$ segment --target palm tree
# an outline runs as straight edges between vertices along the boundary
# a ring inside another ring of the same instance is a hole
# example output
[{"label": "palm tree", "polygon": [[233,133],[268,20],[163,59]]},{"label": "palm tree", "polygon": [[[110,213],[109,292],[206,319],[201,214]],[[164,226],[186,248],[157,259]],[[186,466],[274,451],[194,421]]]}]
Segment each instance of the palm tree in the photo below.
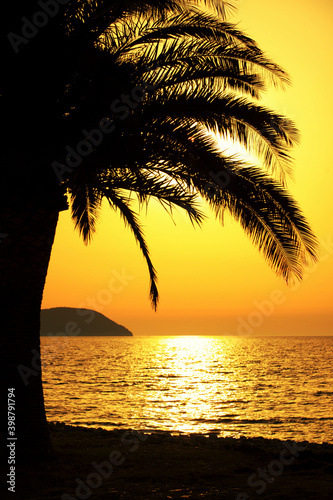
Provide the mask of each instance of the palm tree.
[{"label": "palm tree", "polygon": [[[284,87],[289,81],[285,71],[266,58],[255,42],[224,20],[226,2],[203,2],[219,8],[219,18],[191,8],[179,8],[184,4],[196,4],[201,2],[152,1],[138,2],[83,2],[78,0],[70,5],[14,54],[7,37],[3,64],[12,71],[4,73],[1,90],[1,112],[6,125],[1,152],[2,166],[0,233],[5,236],[0,246],[2,349],[7,378],[3,391],[10,386],[16,390],[16,430],[23,456],[45,456],[49,449],[40,370],[39,312],[59,211],[67,209],[66,192],[70,203],[73,220],[86,242],[91,240],[103,199],[107,199],[112,209],[118,211],[134,233],[148,266],[151,302],[155,308],[158,301],[156,274],[133,203],[135,194],[141,205],[153,197],[169,210],[176,206],[185,209],[193,223],[201,224],[203,217],[199,201],[203,199],[221,219],[226,211],[237,219],[273,267],[286,281],[301,277],[303,264],[316,257],[316,240],[300,210],[285,188],[285,180],[290,171],[289,149],[297,140],[297,130],[291,121],[260,105],[258,100],[266,82]],[[209,132],[212,130],[239,143],[258,158],[258,165],[249,165],[221,151]],[[3,32],[7,34],[15,13],[11,11]],[[7,437],[7,423],[1,421],[2,437]]]}]

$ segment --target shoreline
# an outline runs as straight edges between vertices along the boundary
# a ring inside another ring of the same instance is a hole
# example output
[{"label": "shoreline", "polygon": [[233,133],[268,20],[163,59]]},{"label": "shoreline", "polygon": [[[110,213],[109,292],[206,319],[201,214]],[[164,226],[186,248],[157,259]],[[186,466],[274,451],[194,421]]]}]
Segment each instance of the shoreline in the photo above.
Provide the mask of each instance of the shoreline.
[{"label": "shoreline", "polygon": [[[284,441],[276,439],[219,437],[214,434],[183,434],[175,435],[165,431],[147,433],[122,429],[108,430],[66,425],[62,423],[50,423],[49,428],[57,459],[54,463],[45,465],[37,470],[27,466],[19,472],[24,475],[25,491],[22,498],[34,500],[117,499],[147,500],[184,499],[200,499],[247,500],[254,499],[277,500],[327,500],[332,498],[333,484],[333,444]],[[15,499],[21,498],[15,494]]]},{"label": "shoreline", "polygon": [[214,436],[220,439],[232,439],[236,441],[241,440],[253,441],[254,443],[258,440],[263,440],[269,442],[290,442],[305,443],[312,446],[333,446],[333,440],[320,442],[297,439],[297,437],[276,438],[267,436],[255,435],[239,435],[235,432],[233,436],[229,430],[223,435],[221,430],[215,428],[211,430],[201,431],[194,432],[190,430],[164,429],[156,428],[143,428],[137,429],[133,427],[127,427],[115,423],[108,425],[94,423],[92,424],[78,421],[76,422],[68,423],[61,421],[48,421],[49,427],[63,425],[67,428],[75,428],[86,429],[94,431],[119,432],[132,430],[136,430],[141,433],[148,435],[163,434],[173,436],[188,437],[203,436],[207,437]]}]

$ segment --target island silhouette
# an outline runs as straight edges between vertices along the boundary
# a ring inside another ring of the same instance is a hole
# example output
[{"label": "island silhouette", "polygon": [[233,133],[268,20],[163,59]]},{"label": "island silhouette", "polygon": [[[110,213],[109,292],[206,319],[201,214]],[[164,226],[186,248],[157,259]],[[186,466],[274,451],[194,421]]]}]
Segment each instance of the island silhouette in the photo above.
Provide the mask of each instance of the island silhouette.
[{"label": "island silhouette", "polygon": [[86,308],[79,309],[68,307],[55,307],[41,310],[41,336],[134,336],[129,330],[123,326],[118,324],[99,312]]}]

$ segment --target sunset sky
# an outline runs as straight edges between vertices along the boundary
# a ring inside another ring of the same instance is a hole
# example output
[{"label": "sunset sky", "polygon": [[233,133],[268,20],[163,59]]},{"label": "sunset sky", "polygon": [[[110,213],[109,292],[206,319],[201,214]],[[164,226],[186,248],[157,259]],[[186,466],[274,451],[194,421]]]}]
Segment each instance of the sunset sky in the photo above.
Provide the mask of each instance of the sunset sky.
[{"label": "sunset sky", "polygon": [[301,133],[301,144],[294,151],[295,164],[294,179],[289,181],[289,188],[303,210],[320,242],[320,262],[306,271],[303,282],[295,288],[286,286],[281,278],[277,278],[263,257],[231,217],[226,217],[224,228],[210,215],[203,227],[194,229],[183,213],[177,211],[173,220],[153,201],[146,213],[142,213],[142,220],[151,255],[159,276],[160,304],[155,314],[148,299],[149,279],[146,265],[131,233],[124,226],[119,216],[108,209],[104,211],[94,241],[87,248],[74,230],[69,211],[61,213],[44,294],[43,308],[60,306],[93,308],[130,329],[134,335],[151,334],[166,335],[204,334],[217,335],[230,334],[265,335],[333,335],[333,231],[332,227],[333,201],[332,195],[333,177],[331,146],[331,132],[333,64],[333,5],[332,0],[280,0],[274,3],[263,0],[239,0],[237,13],[230,19],[257,41],[266,54],[290,73],[293,84],[287,91],[270,91],[266,94],[265,103],[294,120]]}]

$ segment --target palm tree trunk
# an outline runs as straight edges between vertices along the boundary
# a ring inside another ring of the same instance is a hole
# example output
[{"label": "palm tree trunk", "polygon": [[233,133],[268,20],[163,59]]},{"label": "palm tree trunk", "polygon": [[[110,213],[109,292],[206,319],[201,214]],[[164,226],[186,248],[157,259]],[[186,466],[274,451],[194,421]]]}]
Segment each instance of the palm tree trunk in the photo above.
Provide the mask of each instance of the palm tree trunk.
[{"label": "palm tree trunk", "polygon": [[[50,456],[52,448],[48,431],[44,405],[40,359],[40,311],[43,291],[58,218],[59,202],[45,200],[38,203],[12,199],[0,211],[0,327],[1,363],[2,369],[0,405],[1,458],[7,461],[10,450],[7,443],[15,443],[15,463],[43,460]],[[15,403],[10,415],[15,414],[15,430],[13,436],[8,430],[8,395]]]}]

